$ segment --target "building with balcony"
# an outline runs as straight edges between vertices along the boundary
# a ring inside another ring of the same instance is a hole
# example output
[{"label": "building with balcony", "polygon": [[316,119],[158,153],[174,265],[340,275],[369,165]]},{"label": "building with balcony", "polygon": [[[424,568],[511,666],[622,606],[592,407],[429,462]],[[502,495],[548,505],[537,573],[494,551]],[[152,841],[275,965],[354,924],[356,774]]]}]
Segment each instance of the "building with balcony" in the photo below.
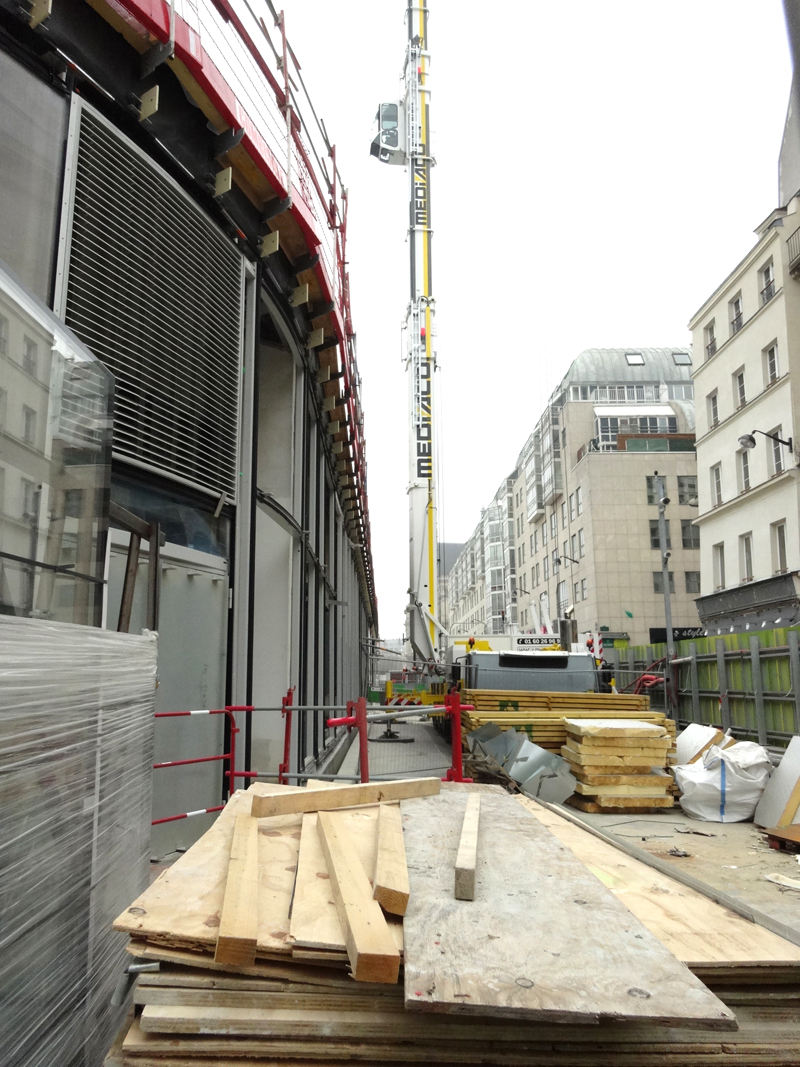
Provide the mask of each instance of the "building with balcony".
[{"label": "building with balcony", "polygon": [[[694,601],[700,590],[698,529],[692,524],[697,513],[692,356],[688,349],[592,349],[579,355],[552,396],[521,452],[515,468],[482,516],[481,524],[451,573],[451,633],[484,633],[558,631],[556,619],[572,614],[581,632],[605,630],[614,641],[644,644],[663,639],[664,603],[657,525],[658,505],[656,474],[666,479],[673,623],[679,631],[693,631],[699,626]],[[489,514],[500,542],[491,555]],[[484,561],[483,571],[470,567],[467,558]],[[465,605],[457,617],[453,608],[456,604]]]},{"label": "building with balcony", "polygon": [[786,206],[773,211],[756,230],[757,243],[690,320],[695,352],[703,355],[693,368],[697,400],[698,526],[701,531],[701,594],[697,608],[709,634],[788,625],[800,618],[800,530],[797,523],[800,504],[796,450],[789,444],[795,431],[797,399],[793,385],[800,345],[800,199],[794,195]]}]

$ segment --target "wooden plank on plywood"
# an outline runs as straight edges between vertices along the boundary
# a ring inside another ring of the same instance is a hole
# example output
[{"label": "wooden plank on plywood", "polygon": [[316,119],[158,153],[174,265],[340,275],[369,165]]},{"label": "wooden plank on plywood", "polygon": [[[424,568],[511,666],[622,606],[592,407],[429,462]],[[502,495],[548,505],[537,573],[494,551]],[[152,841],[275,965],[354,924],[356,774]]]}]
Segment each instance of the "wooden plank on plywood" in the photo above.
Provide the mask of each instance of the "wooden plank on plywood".
[{"label": "wooden plank on plywood", "polygon": [[258,822],[246,813],[238,813],[235,818],[224,898],[220,918],[214,962],[225,964],[252,965],[255,961],[258,927]]},{"label": "wooden plank on plywood", "polygon": [[[592,876],[580,861],[514,800],[497,787],[450,786],[438,796],[401,802],[409,867],[410,899],[404,922],[405,1003],[408,1010],[497,1015],[514,1019],[590,1022],[605,1018],[704,1025],[711,1029],[736,1029],[735,1016]],[[481,891],[473,902],[455,902],[451,896],[452,860],[457,848],[468,791],[482,791]]]},{"label": "wooden plank on plywood", "polygon": [[432,795],[439,792],[441,780],[436,778],[413,779],[343,786],[323,790],[309,789],[300,790],[294,793],[270,796],[254,795],[252,813],[258,818],[376,804],[386,801],[393,801],[418,796]]},{"label": "wooden plank on plywood", "polygon": [[404,915],[407,907],[409,894],[407,865],[400,810],[399,805],[395,803],[380,804],[377,825],[377,836],[373,882],[373,896],[386,911],[399,916]]},{"label": "wooden plank on plywood", "polygon": [[341,819],[329,811],[320,811],[317,815],[317,829],[326,860],[337,909],[344,933],[353,976],[358,981],[394,983],[398,980],[400,956],[379,904],[372,898],[372,889],[356,850]]},{"label": "wooden plank on plywood", "polygon": [[467,799],[455,863],[454,894],[457,900],[475,900],[476,871],[481,799],[480,792],[470,793]]}]

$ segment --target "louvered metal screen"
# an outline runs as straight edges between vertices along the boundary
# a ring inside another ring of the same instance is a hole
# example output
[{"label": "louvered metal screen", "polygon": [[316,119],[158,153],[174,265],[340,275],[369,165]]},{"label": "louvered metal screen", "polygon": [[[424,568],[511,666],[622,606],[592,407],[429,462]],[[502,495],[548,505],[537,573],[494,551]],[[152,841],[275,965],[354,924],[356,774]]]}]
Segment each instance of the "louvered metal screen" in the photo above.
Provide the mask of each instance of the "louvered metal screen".
[{"label": "louvered metal screen", "polygon": [[236,249],[157,167],[84,106],[81,110],[65,312],[66,322],[117,377],[113,452],[236,499],[237,439],[242,333],[242,261]]}]

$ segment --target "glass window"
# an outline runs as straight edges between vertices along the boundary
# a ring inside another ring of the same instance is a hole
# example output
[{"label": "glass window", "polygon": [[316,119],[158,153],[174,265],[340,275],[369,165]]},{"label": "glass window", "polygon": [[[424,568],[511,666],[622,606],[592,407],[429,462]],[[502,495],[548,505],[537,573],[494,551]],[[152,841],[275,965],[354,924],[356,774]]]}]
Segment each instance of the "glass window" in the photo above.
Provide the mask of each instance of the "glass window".
[{"label": "glass window", "polygon": [[0,356],[6,356],[8,352],[9,324],[8,318],[0,314]]},{"label": "glass window", "polygon": [[581,579],[581,599],[586,601],[587,597],[587,579]]},{"label": "glass window", "polygon": [[[653,572],[653,588],[655,593],[660,594],[664,594],[663,579],[663,572],[661,570]],[[669,593],[675,593],[674,577],[674,573],[670,571],[669,574]]]},{"label": "glass window", "polygon": [[715,588],[720,589],[725,588],[726,581],[724,543],[720,543],[713,546],[712,553]]},{"label": "glass window", "polygon": [[739,469],[739,487],[741,492],[745,492],[749,490],[751,486],[749,464],[749,450],[743,449],[738,453]]},{"label": "glass window", "polygon": [[[659,519],[649,519],[650,533],[650,539],[651,549],[660,550],[659,525]],[[671,545],[669,519],[666,520],[666,548],[670,551]]]},{"label": "glass window", "polygon": [[700,546],[700,531],[699,527],[693,524],[692,520],[681,519],[682,547],[685,549],[698,549]]},{"label": "glass window", "polygon": [[566,502],[562,502],[561,507],[561,512],[562,528],[565,528],[567,525],[567,506]]},{"label": "glass window", "polygon": [[577,539],[577,534],[571,534],[571,554],[574,558],[578,558]]},{"label": "glass window", "polygon": [[709,426],[712,428],[718,424],[719,420],[718,395],[716,390],[707,397],[707,402]]},{"label": "glass window", "polygon": [[672,357],[675,364],[681,366],[692,365],[691,354],[687,351],[672,351]]},{"label": "glass window", "polygon": [[573,586],[573,601],[577,603],[580,599],[580,582],[575,582]]},{"label": "glass window", "polygon": [[743,535],[739,537],[740,557],[740,564],[741,580],[744,582],[753,580],[752,532]]},{"label": "glass window", "polygon": [[734,399],[737,409],[745,406],[747,402],[746,397],[745,381],[744,370],[739,370],[734,376]]},{"label": "glass window", "polygon": [[626,353],[626,360],[629,366],[639,366],[644,365],[644,358],[642,353],[633,352],[631,353]]},{"label": "glass window", "polygon": [[23,369],[33,377],[36,377],[38,364],[38,344],[30,338],[26,336],[23,341]]},{"label": "glass window", "polygon": [[685,589],[686,593],[700,593],[700,571],[685,571]]},{"label": "glass window", "polygon": [[574,520],[576,516],[575,503],[575,495],[573,492],[569,497],[569,508],[570,520]]},{"label": "glass window", "polygon": [[579,516],[582,512],[582,489],[579,485],[575,492],[576,502],[576,507],[577,513]]},{"label": "glass window", "polygon": [[543,562],[543,577],[544,581],[549,581],[549,561],[547,556],[545,556]]},{"label": "glass window", "polygon": [[[771,465],[773,474],[777,474],[782,473],[784,469],[782,448],[784,448],[778,440],[770,440],[771,448]],[[770,432],[773,438],[782,436],[782,427],[780,425]]]},{"label": "glass window", "polygon": [[556,592],[557,598],[557,614],[559,618],[564,617],[567,606],[567,581],[562,581],[558,583]]},{"label": "glass window", "polygon": [[550,532],[552,537],[555,538],[557,535],[557,516],[555,511],[553,511],[550,517]]},{"label": "glass window", "polygon": [[772,525],[773,569],[775,573],[783,573],[787,571],[787,558],[786,527],[785,520]]},{"label": "glass window", "polygon": [[582,529],[578,531],[578,558],[583,558],[585,554],[585,541],[584,530]]},{"label": "glass window", "polygon": [[711,488],[712,506],[719,506],[722,502],[721,475],[721,465],[718,464],[711,468]]},{"label": "glass window", "polygon": [[712,357],[717,352],[717,343],[715,333],[715,323],[713,319],[705,328],[706,354],[705,358],[707,359]]},{"label": "glass window", "polygon": [[697,504],[697,496],[698,492],[696,475],[678,475],[677,479],[678,485],[678,502],[682,505],[688,505]]},{"label": "glass window", "polygon": [[37,412],[23,404],[23,430],[22,437],[25,443],[32,446],[36,443]]},{"label": "glass window", "polygon": [[767,384],[771,384],[778,379],[780,373],[778,359],[778,348],[776,343],[767,348],[765,355]]},{"label": "glass window", "polygon": [[738,294],[733,300],[729,302],[730,328],[731,335],[736,334],[742,328],[743,322],[743,308],[741,294]]},{"label": "glass window", "polygon": [[543,547],[547,545],[548,538],[547,537],[547,523],[543,522],[541,527],[542,539],[542,543]]},{"label": "glass window", "polygon": [[648,505],[657,505],[659,501],[659,479],[654,476],[646,476],[647,502]]}]

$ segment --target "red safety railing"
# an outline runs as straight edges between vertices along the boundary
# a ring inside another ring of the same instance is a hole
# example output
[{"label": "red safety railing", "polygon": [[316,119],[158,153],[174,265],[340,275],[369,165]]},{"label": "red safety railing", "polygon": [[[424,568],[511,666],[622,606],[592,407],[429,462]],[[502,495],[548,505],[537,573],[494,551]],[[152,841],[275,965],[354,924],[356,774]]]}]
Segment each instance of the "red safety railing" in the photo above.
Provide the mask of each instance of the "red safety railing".
[{"label": "red safety railing", "polygon": [[289,773],[291,742],[292,718],[292,705],[294,686],[288,690],[287,695],[282,700],[282,716],[284,720],[284,755],[282,763],[279,765],[278,780],[279,784],[287,784],[286,777]]}]

